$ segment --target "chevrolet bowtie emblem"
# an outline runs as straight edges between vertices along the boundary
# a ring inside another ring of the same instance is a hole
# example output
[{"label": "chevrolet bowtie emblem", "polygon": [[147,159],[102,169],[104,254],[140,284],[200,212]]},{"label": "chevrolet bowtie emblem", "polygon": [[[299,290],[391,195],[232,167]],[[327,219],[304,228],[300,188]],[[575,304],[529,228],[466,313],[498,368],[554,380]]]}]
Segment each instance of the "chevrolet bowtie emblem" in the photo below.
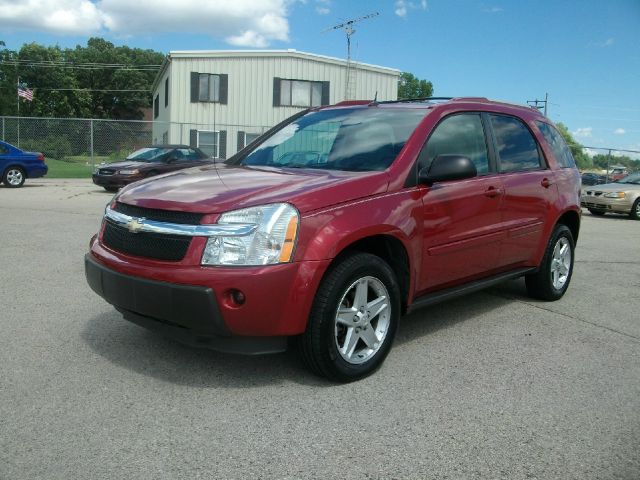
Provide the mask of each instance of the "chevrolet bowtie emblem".
[{"label": "chevrolet bowtie emblem", "polygon": [[137,233],[141,231],[144,225],[143,220],[145,219],[132,219],[127,222],[126,226],[129,232],[132,233]]}]

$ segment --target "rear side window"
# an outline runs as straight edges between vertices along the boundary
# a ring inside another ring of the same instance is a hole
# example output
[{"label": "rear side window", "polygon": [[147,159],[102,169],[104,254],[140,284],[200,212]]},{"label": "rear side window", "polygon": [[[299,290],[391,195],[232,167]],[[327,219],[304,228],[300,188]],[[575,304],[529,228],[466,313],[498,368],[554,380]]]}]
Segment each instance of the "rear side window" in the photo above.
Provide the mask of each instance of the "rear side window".
[{"label": "rear side window", "polygon": [[561,168],[575,168],[575,161],[569,148],[560,133],[553,126],[546,123],[537,121],[536,124],[547,142],[551,148],[557,161]]},{"label": "rear side window", "polygon": [[458,114],[445,118],[436,128],[427,142],[426,149],[421,153],[419,169],[429,166],[435,157],[442,154],[455,154],[467,157],[475,164],[478,174],[482,175],[489,171],[489,163],[483,127],[480,114]]},{"label": "rear side window", "polygon": [[537,143],[530,131],[521,121],[513,117],[498,115],[490,115],[491,123],[493,128],[499,160],[499,168],[500,172],[508,172],[539,169],[541,168],[541,158]]}]

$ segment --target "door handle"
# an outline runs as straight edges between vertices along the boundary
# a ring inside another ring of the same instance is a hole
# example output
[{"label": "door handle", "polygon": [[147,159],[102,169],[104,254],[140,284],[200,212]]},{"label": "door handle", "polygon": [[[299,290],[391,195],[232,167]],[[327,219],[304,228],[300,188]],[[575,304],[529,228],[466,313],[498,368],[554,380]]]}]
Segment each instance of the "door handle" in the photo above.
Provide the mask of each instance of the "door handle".
[{"label": "door handle", "polygon": [[541,184],[544,188],[548,188],[555,183],[547,178],[543,178],[542,182],[541,180]]},{"label": "door handle", "polygon": [[484,195],[488,197],[493,198],[503,194],[503,190],[500,188],[498,188],[491,186],[485,190]]}]

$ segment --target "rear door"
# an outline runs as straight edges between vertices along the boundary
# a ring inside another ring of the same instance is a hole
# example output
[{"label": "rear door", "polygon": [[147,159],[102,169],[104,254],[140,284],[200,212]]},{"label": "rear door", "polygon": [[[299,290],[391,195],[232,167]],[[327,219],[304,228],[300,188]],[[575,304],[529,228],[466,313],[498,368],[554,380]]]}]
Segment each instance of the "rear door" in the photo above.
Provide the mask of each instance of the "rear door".
[{"label": "rear door", "polygon": [[558,192],[554,173],[547,164],[535,137],[526,124],[517,117],[500,114],[487,114],[495,146],[498,170],[501,174],[504,191],[504,196],[501,207],[503,225],[507,232],[501,247],[499,262],[501,267],[511,266],[515,267],[533,262],[538,247],[543,240],[544,223],[548,210],[557,200]]},{"label": "rear door", "polygon": [[436,156],[442,154],[454,154],[466,156],[475,163],[479,176],[469,179],[436,183],[427,190],[423,198],[423,262],[418,287],[419,293],[457,283],[466,278],[483,275],[495,267],[498,259],[500,242],[502,237],[500,210],[503,189],[500,177],[490,159],[482,115],[475,112],[463,112],[445,117],[434,129],[419,156],[419,168],[427,168]]}]

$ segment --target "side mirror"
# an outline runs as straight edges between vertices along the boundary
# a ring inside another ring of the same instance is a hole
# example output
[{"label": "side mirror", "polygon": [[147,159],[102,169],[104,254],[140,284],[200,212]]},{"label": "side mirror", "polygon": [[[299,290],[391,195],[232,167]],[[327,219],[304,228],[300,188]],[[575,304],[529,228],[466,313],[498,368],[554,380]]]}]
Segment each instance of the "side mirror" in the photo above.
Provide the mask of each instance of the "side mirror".
[{"label": "side mirror", "polygon": [[429,167],[426,167],[419,171],[418,177],[419,183],[424,184],[431,185],[436,182],[465,179],[477,176],[477,170],[474,163],[467,157],[455,154],[441,154],[434,159]]}]

